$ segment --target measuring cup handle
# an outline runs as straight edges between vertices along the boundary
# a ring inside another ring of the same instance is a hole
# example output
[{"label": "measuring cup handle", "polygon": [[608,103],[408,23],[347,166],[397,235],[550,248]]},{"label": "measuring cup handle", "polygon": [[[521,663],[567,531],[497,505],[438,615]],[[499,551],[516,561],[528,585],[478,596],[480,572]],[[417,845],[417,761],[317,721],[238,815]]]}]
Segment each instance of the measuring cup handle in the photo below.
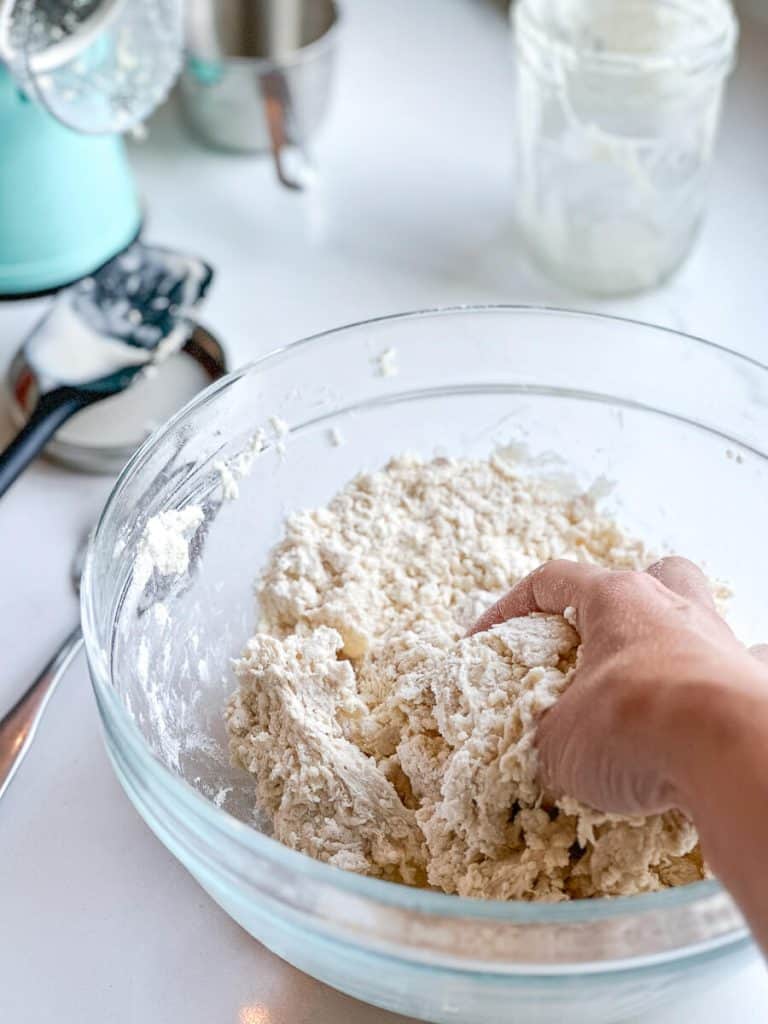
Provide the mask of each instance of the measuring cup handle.
[{"label": "measuring cup handle", "polygon": [[308,160],[300,147],[288,137],[287,125],[291,117],[291,95],[285,75],[280,70],[273,70],[261,76],[260,83],[265,114],[270,140],[270,146],[277,176],[282,185],[293,190],[304,190],[305,182],[287,172],[284,157],[288,149],[300,153],[302,162],[308,173],[302,177],[309,178]]}]

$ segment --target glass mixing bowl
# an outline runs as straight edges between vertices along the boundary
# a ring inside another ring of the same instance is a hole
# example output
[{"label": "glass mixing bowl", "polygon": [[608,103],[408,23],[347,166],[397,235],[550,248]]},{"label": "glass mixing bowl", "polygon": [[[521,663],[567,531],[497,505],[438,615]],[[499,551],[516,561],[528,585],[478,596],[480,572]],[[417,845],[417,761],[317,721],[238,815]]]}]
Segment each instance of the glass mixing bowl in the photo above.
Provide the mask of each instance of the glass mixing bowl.
[{"label": "glass mixing bowl", "polygon": [[[221,711],[234,683],[228,660],[239,652],[255,621],[253,582],[291,509],[322,504],[358,470],[377,467],[399,451],[484,457],[497,445],[516,445],[524,467],[561,478],[564,486],[600,484],[600,506],[662,550],[684,552],[733,585],[732,623],[747,643],[762,639],[768,599],[756,551],[768,502],[768,368],[710,343],[632,321],[543,309],[487,307],[427,312],[376,320],[325,333],[280,350],[213,385],[143,446],[123,472],[107,504],[91,546],[83,584],[83,621],[89,662],[109,753],[122,784],[143,818],[214,899],[251,934],[301,970],[363,1000],[427,1020],[441,1022],[605,1022],[621,1020],[713,982],[754,952],[739,912],[715,880],[650,895],[553,905],[475,901],[356,876],[293,852],[270,838],[254,809],[251,777],[229,765]],[[186,506],[199,506],[201,522],[191,538],[189,572],[142,579],[133,562],[149,517]],[[258,427],[266,429],[267,449],[254,460],[236,501],[227,499],[222,462],[244,459]],[[282,446],[273,416],[290,428]]]}]

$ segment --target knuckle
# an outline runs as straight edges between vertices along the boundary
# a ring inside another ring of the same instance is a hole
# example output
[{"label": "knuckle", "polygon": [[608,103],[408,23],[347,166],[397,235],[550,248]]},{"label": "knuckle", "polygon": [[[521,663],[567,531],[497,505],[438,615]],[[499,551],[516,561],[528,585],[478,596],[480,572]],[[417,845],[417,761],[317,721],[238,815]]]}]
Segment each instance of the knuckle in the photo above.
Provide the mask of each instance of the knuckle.
[{"label": "knuckle", "polygon": [[560,576],[574,566],[571,561],[561,558],[556,558],[548,561],[541,565],[535,572],[540,575],[549,574]]},{"label": "knuckle", "polygon": [[565,577],[572,567],[572,563],[565,559],[554,559],[544,563],[532,572],[529,578],[532,589],[535,595],[537,586],[552,586]]},{"label": "knuckle", "polygon": [[658,587],[658,582],[652,577],[646,574],[630,570],[617,570],[595,578],[588,589],[586,597],[586,610],[589,615],[601,616],[617,608],[638,602]]},{"label": "knuckle", "polygon": [[635,591],[639,582],[637,573],[630,571],[619,570],[596,577],[590,588],[590,597],[593,602],[598,603],[612,602]]},{"label": "knuckle", "polygon": [[648,572],[653,575],[662,576],[671,573],[689,573],[696,570],[694,564],[682,556],[676,555],[668,555],[659,559],[650,566]]}]

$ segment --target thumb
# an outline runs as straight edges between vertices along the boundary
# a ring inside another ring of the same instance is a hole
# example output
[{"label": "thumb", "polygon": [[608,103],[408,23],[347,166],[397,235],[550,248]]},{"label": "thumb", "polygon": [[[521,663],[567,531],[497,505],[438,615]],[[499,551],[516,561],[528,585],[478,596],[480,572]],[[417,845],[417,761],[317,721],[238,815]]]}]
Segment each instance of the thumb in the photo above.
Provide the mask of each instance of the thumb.
[{"label": "thumb", "polygon": [[574,781],[570,776],[569,770],[572,766],[574,759],[572,750],[574,737],[568,703],[564,703],[565,693],[554,706],[546,711],[538,724],[535,741],[538,755],[538,771],[539,783],[550,801],[566,793],[573,795]]}]

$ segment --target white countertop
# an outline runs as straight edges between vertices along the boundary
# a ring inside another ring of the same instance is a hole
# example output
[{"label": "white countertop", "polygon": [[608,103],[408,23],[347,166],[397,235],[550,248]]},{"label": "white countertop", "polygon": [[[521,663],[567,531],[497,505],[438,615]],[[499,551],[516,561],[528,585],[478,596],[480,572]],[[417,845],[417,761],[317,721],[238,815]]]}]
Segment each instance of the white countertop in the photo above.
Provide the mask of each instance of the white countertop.
[{"label": "white countertop", "polygon": [[[318,148],[323,183],[311,200],[280,191],[265,160],[212,155],[188,140],[173,108],[159,112],[143,145],[133,147],[134,162],[147,205],[147,237],[206,255],[219,272],[203,318],[225,341],[233,366],[279,344],[325,328],[379,314],[444,304],[526,302],[609,310],[687,330],[768,361],[768,286],[766,276],[768,225],[768,26],[745,23],[741,61],[728,95],[707,222],[695,252],[683,271],[662,290],[633,300],[598,302],[564,293],[529,270],[518,253],[510,223],[509,137],[511,112],[506,27],[500,8],[484,0],[355,0],[349,3],[334,107]],[[62,1024],[267,1024],[391,1024],[402,1019],[365,1007],[316,983],[276,959],[227,918],[165,850],[130,807],[107,762],[82,658],[57,693],[27,761],[0,806],[0,1020],[21,1024],[50,1020]],[[0,501],[0,650],[4,651],[0,707],[8,707],[68,631],[78,611],[66,579],[71,553],[98,511],[111,483],[39,463]],[[653,1017],[656,1024],[682,1020],[751,1022],[768,1018],[768,976],[759,961],[721,990],[687,1007]],[[44,304],[29,302],[0,305],[0,363],[4,365]],[[0,434],[10,436],[10,425],[2,419]]]}]

